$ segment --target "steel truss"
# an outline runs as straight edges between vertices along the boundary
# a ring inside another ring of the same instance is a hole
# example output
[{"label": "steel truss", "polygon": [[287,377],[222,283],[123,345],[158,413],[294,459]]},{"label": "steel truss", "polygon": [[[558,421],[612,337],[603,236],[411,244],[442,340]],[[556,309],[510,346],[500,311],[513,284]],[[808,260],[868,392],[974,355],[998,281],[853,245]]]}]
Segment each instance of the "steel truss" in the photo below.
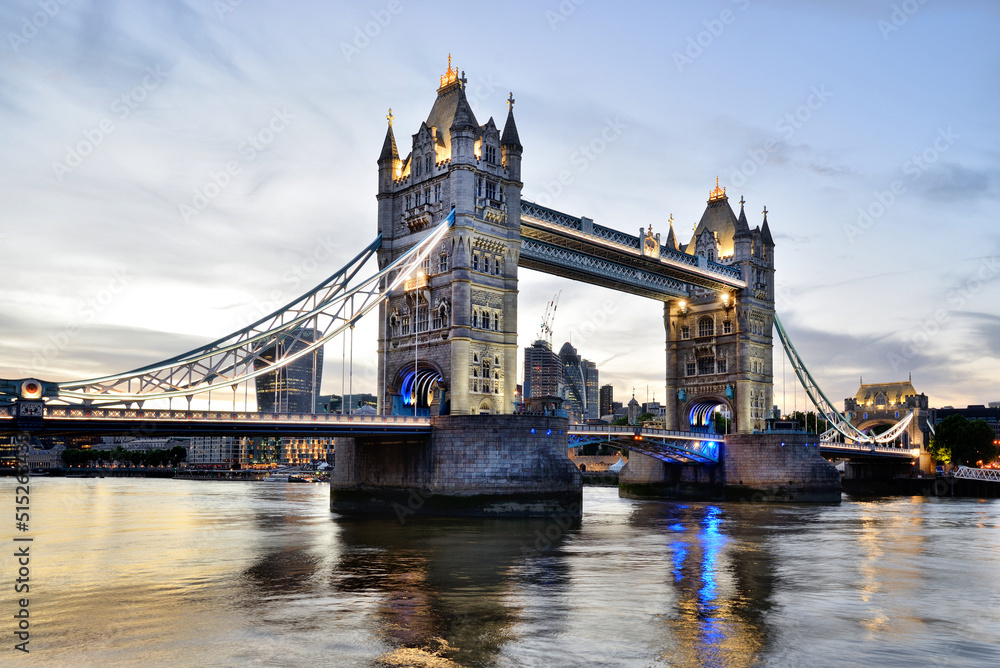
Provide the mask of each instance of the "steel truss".
[{"label": "steel truss", "polygon": [[373,275],[355,282],[363,268],[381,247],[381,235],[345,266],[309,292],[245,328],[202,347],[163,361],[125,373],[88,380],[58,383],[57,400],[89,406],[105,406],[136,403],[141,407],[143,402],[156,399],[186,398],[189,403],[195,395],[224,390],[235,394],[237,385],[277,370],[311,354],[333,338],[354,327],[355,323],[375,308],[409,278],[414,277],[420,266],[442,239],[455,220],[453,211],[423,239],[394,261]]},{"label": "steel truss", "polygon": [[982,469],[963,466],[959,466],[957,470],[954,474],[954,478],[964,479],[989,481],[996,482],[1000,482],[1000,469]]},{"label": "steel truss", "polygon": [[864,443],[884,443],[892,441],[906,429],[913,417],[912,411],[887,431],[875,437],[866,434],[858,429],[843,415],[838,411],[822,391],[809,372],[805,364],[792,344],[776,312],[774,323],[784,350],[799,381],[817,410],[833,427],[822,435],[823,440],[828,440],[834,431],[853,441]]}]

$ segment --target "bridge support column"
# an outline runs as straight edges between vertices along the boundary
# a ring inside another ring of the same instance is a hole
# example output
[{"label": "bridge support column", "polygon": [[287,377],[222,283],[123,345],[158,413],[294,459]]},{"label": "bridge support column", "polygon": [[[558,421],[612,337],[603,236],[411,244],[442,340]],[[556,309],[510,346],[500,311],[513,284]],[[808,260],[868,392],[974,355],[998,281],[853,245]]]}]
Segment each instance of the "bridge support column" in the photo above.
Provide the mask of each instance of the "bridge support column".
[{"label": "bridge support column", "polygon": [[628,463],[619,474],[619,496],[627,498],[721,499],[724,492],[720,467],[715,465],[696,465],[665,462],[659,459],[631,451]]},{"label": "bridge support column", "polygon": [[840,474],[835,467],[820,455],[817,435],[791,432],[792,433],[732,434],[726,437],[724,451],[725,494],[726,500],[777,501],[812,503],[839,503],[841,498]]},{"label": "bridge support column", "polygon": [[397,437],[337,439],[335,468],[331,480],[331,510],[348,514],[390,514],[405,522],[407,517],[422,515],[528,516],[566,516],[578,519],[582,513],[582,477],[567,455],[567,420],[562,418],[520,415],[432,416],[432,433],[428,440],[404,442]]}]

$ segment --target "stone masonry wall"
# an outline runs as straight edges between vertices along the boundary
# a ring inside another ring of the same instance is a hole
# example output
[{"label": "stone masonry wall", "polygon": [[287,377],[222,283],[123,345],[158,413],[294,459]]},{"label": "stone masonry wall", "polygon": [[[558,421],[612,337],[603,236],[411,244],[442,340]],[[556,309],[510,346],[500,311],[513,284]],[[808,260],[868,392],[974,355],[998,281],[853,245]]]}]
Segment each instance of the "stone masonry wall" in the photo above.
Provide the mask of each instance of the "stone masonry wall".
[{"label": "stone masonry wall", "polygon": [[724,468],[727,499],[763,501],[767,500],[799,502],[829,502],[836,503],[840,501],[840,475],[834,466],[820,455],[817,436],[798,433],[767,433],[763,434],[732,434],[726,437],[724,452]]}]

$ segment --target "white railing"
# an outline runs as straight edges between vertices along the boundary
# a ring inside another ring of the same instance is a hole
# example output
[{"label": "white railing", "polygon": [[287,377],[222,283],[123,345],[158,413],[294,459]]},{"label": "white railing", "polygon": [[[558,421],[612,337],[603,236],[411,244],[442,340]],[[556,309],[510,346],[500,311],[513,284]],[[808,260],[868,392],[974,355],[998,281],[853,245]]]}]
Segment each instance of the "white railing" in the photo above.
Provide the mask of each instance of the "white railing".
[{"label": "white railing", "polygon": [[980,480],[996,482],[1000,482],[1000,469],[982,469],[963,466],[959,466],[957,470],[954,474],[955,478],[959,479]]},{"label": "white railing", "polygon": [[844,443],[824,440],[819,443],[821,449],[836,451],[855,452],[863,452],[894,455],[902,457],[910,457],[915,458],[919,456],[919,449],[910,449],[866,443]]},{"label": "white railing", "polygon": [[90,420],[106,420],[179,421],[248,422],[275,421],[297,423],[315,423],[353,425],[366,424],[383,425],[430,426],[430,417],[401,416],[318,414],[307,413],[301,414],[187,410],[91,409],[48,407],[45,410],[45,418],[52,418]]}]

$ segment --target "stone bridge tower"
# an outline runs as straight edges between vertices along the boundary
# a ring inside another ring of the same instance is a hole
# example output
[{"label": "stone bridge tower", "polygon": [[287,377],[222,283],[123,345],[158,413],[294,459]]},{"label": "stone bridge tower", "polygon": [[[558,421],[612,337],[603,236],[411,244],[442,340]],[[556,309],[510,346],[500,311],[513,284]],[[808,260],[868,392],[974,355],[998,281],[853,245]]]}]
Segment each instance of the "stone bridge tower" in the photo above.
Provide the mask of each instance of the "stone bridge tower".
[{"label": "stone bridge tower", "polygon": [[773,402],[772,357],[772,329],[774,313],[774,242],[769,229],[765,207],[762,225],[750,230],[741,197],[739,217],[734,214],[723,188],[717,183],[708,200],[707,207],[688,244],[679,248],[671,228],[667,241],[668,247],[698,256],[702,267],[712,263],[739,267],[747,284],[746,290],[723,293],[692,287],[690,299],[668,301],[664,307],[664,323],[666,331],[666,415],[667,429],[711,429],[716,413],[731,417],[730,432],[747,433],[763,430]]},{"label": "stone bridge tower", "polygon": [[433,415],[512,414],[517,374],[517,270],[520,247],[521,147],[513,115],[513,97],[508,98],[508,116],[501,134],[492,118],[480,126],[466,99],[464,74],[451,66],[450,56],[448,70],[442,77],[431,112],[412,137],[411,153],[401,158],[394,136],[390,109],[388,129],[378,163],[378,229],[383,241],[378,257],[382,268],[417,243],[455,208],[455,224],[415,278],[381,305],[378,343],[380,410],[388,414],[414,414]]}]

